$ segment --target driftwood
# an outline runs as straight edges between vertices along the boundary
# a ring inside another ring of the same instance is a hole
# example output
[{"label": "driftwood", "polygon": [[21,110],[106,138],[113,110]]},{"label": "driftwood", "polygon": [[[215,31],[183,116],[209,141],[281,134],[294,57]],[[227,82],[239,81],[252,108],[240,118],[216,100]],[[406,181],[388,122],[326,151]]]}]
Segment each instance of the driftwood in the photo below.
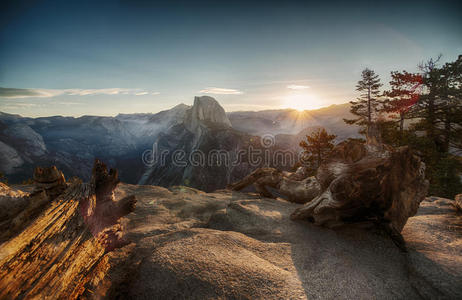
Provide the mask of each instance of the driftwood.
[{"label": "driftwood", "polygon": [[[118,219],[134,210],[136,200],[133,195],[115,202],[113,192],[119,182],[116,171],[111,169],[108,173],[106,166],[102,162],[95,160],[91,183],[87,184],[77,181],[66,185],[63,175],[55,167],[49,168],[37,169],[34,175],[36,190],[25,197],[32,197],[29,202],[33,200],[34,195],[41,194],[47,204],[33,222],[20,233],[1,245],[0,250],[0,299],[25,298],[54,298],[71,299],[78,298],[89,280],[97,280],[105,266],[103,254],[127,243]],[[88,276],[92,271],[96,276]],[[20,193],[11,193],[19,197]]]}]

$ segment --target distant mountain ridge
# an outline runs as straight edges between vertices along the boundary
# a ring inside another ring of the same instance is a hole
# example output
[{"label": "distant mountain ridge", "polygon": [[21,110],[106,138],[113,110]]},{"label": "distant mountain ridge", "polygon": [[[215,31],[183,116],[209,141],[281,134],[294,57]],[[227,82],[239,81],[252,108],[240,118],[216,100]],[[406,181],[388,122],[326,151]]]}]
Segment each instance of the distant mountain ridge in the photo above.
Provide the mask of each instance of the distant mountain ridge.
[{"label": "distant mountain ridge", "polygon": [[259,146],[260,135],[273,134],[278,147],[296,149],[300,140],[308,133],[318,127],[324,127],[329,131],[339,135],[339,140],[358,136],[356,128],[344,124],[342,119],[348,111],[348,105],[338,105],[314,111],[277,110],[254,112],[226,112],[214,98],[206,96],[195,97],[193,106],[180,104],[170,109],[153,114],[149,113],[135,114],[120,114],[114,117],[84,116],[76,118],[59,116],[35,118],[24,117],[0,112],[0,172],[4,173],[11,182],[20,182],[28,178],[35,166],[56,165],[67,177],[78,176],[86,180],[94,159],[98,158],[119,169],[121,180],[130,183],[155,184],[165,186],[176,184],[188,184],[195,187],[207,190],[222,188],[230,181],[245,175],[251,168],[244,162],[239,166],[230,167],[220,166],[211,167],[190,165],[179,167],[171,164],[162,166],[150,166],[143,163],[142,156],[145,151],[153,148],[153,143],[167,150],[171,153],[181,148],[187,154],[195,150],[208,151],[215,149],[227,151],[231,158],[241,149],[250,145]]},{"label": "distant mountain ridge", "polygon": [[354,126],[345,126],[343,119],[351,117],[350,108],[350,104],[346,104],[332,105],[331,106],[315,110],[298,111],[293,109],[267,110],[261,111],[247,111],[229,112],[228,116],[232,124],[233,128],[252,134],[259,135],[270,133],[275,135],[280,134],[285,134],[296,135],[308,128],[314,128],[323,127],[327,130],[338,135],[340,140],[350,137],[358,137],[358,128]]}]

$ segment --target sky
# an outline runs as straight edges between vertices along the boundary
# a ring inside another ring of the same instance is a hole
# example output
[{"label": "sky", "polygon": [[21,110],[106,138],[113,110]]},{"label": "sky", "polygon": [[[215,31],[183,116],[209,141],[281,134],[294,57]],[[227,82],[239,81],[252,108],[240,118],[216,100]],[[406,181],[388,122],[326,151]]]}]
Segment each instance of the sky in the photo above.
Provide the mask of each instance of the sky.
[{"label": "sky", "polygon": [[0,13],[0,111],[34,117],[56,115],[74,116],[156,112],[170,108],[180,103],[191,105],[195,96],[208,95],[217,99],[227,111],[276,109],[281,108],[312,109],[348,102],[356,97],[355,85],[363,68],[371,68],[380,75],[385,89],[391,71],[398,70],[417,71],[418,62],[443,54],[441,62],[454,61],[462,51],[462,1],[238,1],[124,1],[3,1]]}]

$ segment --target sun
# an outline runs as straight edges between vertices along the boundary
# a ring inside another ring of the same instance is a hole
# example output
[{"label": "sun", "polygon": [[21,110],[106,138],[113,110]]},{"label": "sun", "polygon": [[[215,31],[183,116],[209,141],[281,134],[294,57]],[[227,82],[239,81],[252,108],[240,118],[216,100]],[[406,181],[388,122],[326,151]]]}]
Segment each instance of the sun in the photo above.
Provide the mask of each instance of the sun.
[{"label": "sun", "polygon": [[295,109],[299,111],[310,110],[321,108],[323,104],[313,93],[301,92],[292,92],[283,97],[283,108],[290,108]]}]

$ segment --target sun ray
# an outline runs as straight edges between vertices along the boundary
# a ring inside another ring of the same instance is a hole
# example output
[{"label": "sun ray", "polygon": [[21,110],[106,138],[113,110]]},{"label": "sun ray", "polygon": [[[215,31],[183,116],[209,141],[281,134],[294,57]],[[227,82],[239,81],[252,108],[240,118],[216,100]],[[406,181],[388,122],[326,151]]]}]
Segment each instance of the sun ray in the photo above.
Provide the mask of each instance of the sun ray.
[{"label": "sun ray", "polygon": [[310,110],[317,109],[323,107],[323,104],[316,95],[310,92],[292,92],[283,97],[283,108],[290,108],[295,109],[299,111]]}]

